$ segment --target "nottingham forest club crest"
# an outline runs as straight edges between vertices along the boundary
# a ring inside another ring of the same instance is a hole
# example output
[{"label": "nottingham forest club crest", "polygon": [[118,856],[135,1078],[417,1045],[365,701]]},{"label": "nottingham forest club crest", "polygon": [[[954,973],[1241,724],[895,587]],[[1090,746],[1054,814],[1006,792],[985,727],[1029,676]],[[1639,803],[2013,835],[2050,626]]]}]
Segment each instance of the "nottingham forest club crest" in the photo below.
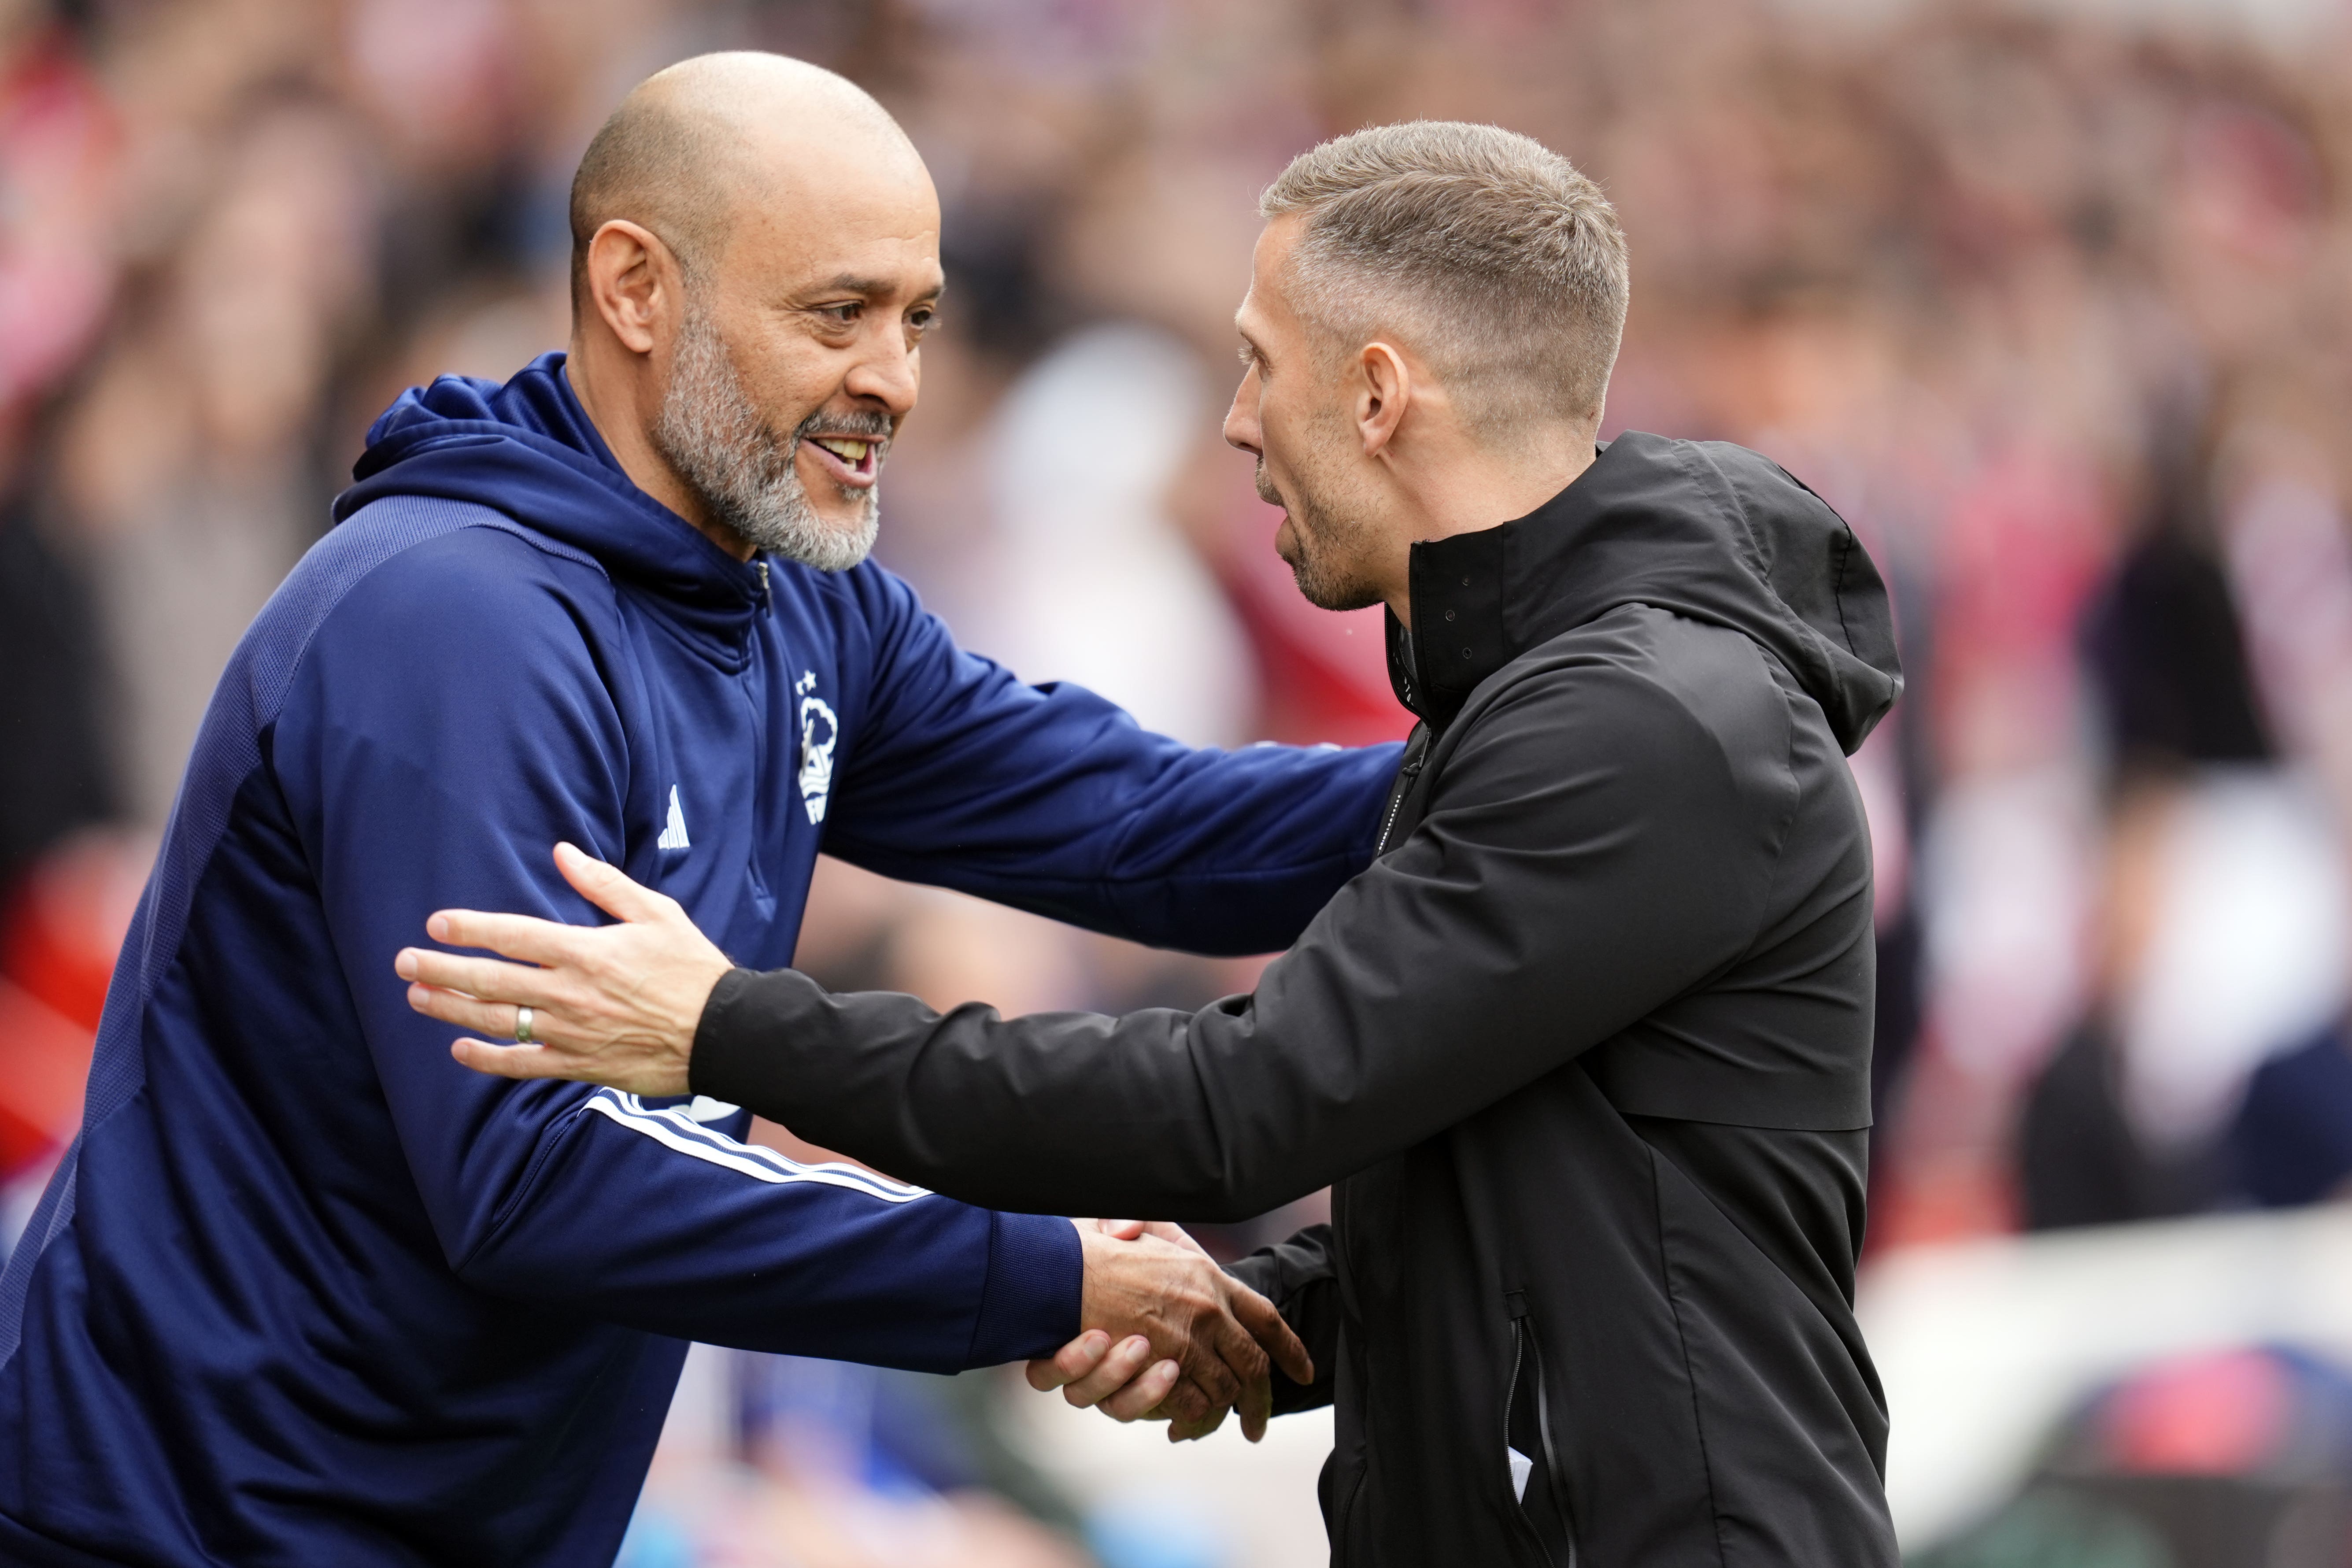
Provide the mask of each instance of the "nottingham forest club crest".
[{"label": "nottingham forest club crest", "polygon": [[800,697],[801,759],[798,784],[811,825],[821,824],[825,815],[832,781],[835,752],[838,738],[838,723],[834,710],[814,692],[816,676],[810,670],[793,687]]}]

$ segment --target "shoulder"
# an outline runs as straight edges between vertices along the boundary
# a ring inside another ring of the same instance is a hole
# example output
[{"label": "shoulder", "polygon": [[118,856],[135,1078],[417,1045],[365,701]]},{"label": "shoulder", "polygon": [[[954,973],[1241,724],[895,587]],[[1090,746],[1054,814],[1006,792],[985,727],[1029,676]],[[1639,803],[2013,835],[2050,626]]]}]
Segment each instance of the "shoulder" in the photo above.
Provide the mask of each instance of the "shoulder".
[{"label": "shoulder", "polygon": [[1743,795],[1759,790],[1777,796],[1786,779],[1791,719],[1788,696],[1774,676],[1769,656],[1745,635],[1646,605],[1630,604],[1561,636],[1515,660],[1465,709],[1456,729],[1479,731],[1478,748],[1507,744],[1541,759],[1602,760],[1636,787],[1686,787],[1708,781]]},{"label": "shoulder", "polygon": [[515,605],[543,596],[549,589],[610,593],[609,579],[588,554],[534,531],[492,508],[430,498],[396,497],[372,503],[338,528],[306,557],[295,577],[310,574],[337,599],[337,608],[357,596],[377,610],[412,608],[421,613],[454,616],[486,605]]},{"label": "shoulder", "polygon": [[610,583],[591,557],[528,531],[494,509],[429,498],[394,497],[369,504],[307,552],[253,626],[239,656],[257,685],[289,686],[299,670],[329,677],[333,684],[379,683],[408,674],[441,679],[563,661],[585,647],[590,629],[616,616]]},{"label": "shoulder", "polygon": [[493,508],[404,496],[373,503],[341,525],[308,555],[280,594],[312,603],[317,634],[337,639],[453,637],[470,647],[493,647],[538,639],[568,622],[572,626],[613,614],[614,596],[610,581],[593,557],[532,531]]},{"label": "shoulder", "polygon": [[1775,737],[1786,731],[1788,698],[1773,673],[1770,657],[1745,634],[1645,605],[1621,606],[1532,650],[1500,673],[1484,707],[1507,711],[1538,712],[1565,706],[1585,710],[1594,720],[1633,728],[1675,720],[1735,745],[1761,721]]}]

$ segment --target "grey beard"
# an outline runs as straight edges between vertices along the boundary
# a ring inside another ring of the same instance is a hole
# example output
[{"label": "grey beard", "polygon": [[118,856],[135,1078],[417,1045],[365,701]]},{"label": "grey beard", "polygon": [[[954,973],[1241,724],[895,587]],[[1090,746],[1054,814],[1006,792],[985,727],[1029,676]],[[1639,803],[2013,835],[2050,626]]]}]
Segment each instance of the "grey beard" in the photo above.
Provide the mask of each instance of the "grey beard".
[{"label": "grey beard", "polygon": [[891,421],[877,412],[809,416],[786,438],[780,438],[750,399],[710,318],[696,309],[685,321],[652,443],[699,497],[712,518],[755,548],[825,571],[846,571],[867,557],[878,532],[878,485],[862,490],[842,486],[843,497],[862,508],[847,524],[828,521],[811,504],[795,466],[797,448],[806,435],[820,430],[887,442]]}]

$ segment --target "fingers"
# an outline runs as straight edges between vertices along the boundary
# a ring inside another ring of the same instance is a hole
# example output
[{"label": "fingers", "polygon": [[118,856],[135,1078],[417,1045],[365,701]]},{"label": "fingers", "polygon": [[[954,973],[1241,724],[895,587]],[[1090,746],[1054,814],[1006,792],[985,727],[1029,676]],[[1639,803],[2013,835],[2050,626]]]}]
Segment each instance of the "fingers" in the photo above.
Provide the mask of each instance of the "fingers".
[{"label": "fingers", "polygon": [[1200,1356],[1186,1369],[1219,1405],[1241,1405],[1256,1385],[1270,1379],[1270,1360],[1253,1335],[1229,1311],[1219,1310],[1195,1328],[1194,1343]]},{"label": "fingers", "polygon": [[488,950],[531,963],[554,964],[572,957],[580,928],[534,917],[463,910],[442,910],[428,917],[425,932],[435,941],[450,946]]},{"label": "fingers", "polygon": [[[1247,1331],[1265,1356],[1293,1381],[1304,1384],[1314,1382],[1313,1363],[1303,1344],[1270,1302],[1246,1287],[1234,1281],[1228,1289],[1228,1307],[1235,1321]],[[1238,1403],[1244,1435],[1253,1444],[1262,1439],[1271,1418],[1273,1400],[1270,1373],[1245,1377],[1244,1394]]]},{"label": "fingers", "polygon": [[[408,988],[407,1000],[414,1011],[485,1036],[511,1037],[516,1028],[517,1007],[505,1002],[485,1002],[470,996],[414,984]],[[546,1038],[555,1033],[553,1016],[542,1013],[534,1019],[534,1037]]]},{"label": "fingers", "polygon": [[[1084,1409],[1100,1404],[1122,1391],[1149,1368],[1157,1369],[1150,1342],[1146,1336],[1129,1335],[1112,1347],[1093,1370],[1066,1384],[1062,1391],[1066,1403]],[[1137,1415],[1157,1404],[1175,1384],[1173,1373],[1169,1374],[1153,1398],[1135,1407]]]},{"label": "fingers", "polygon": [[1180,1247],[1205,1259],[1210,1255],[1192,1235],[1174,1223],[1164,1221],[1154,1221],[1144,1224],[1141,1228],[1144,1233]]},{"label": "fingers", "polygon": [[1170,1359],[1151,1363],[1143,1373],[1100,1402],[1099,1408],[1114,1419],[1127,1423],[1148,1416],[1168,1400],[1178,1385],[1181,1373],[1179,1363]]},{"label": "fingers", "polygon": [[481,1073],[518,1079],[564,1077],[558,1056],[541,1046],[499,1046],[469,1037],[453,1042],[452,1055],[460,1064]]},{"label": "fingers", "polygon": [[611,865],[592,857],[568,843],[558,843],[553,853],[560,872],[573,888],[599,908],[625,922],[644,922],[660,920],[677,907],[673,900],[647,889]]},{"label": "fingers", "polygon": [[1172,1443],[1194,1440],[1206,1436],[1220,1429],[1227,1413],[1223,1407],[1206,1409],[1199,1415],[1180,1415],[1171,1420],[1167,1438]]},{"label": "fingers", "polygon": [[[1238,1287],[1200,1252],[1150,1234],[1122,1241],[1094,1221],[1076,1222],[1084,1258],[1083,1322],[1157,1345],[1156,1360],[1174,1359],[1192,1394],[1179,1394],[1171,1413],[1206,1422],[1214,1412],[1236,1404],[1252,1383],[1270,1379],[1270,1362],[1254,1336],[1232,1314],[1229,1303]],[[1073,1404],[1099,1403],[1124,1386],[1147,1363],[1138,1359],[1128,1375],[1116,1373],[1108,1363],[1068,1385]],[[1147,1407],[1139,1401],[1120,1403],[1122,1411]],[[1258,1400],[1259,1408],[1270,1403],[1270,1392]],[[1115,1357],[1125,1366],[1129,1351]]]},{"label": "fingers", "polygon": [[1180,1226],[1171,1222],[1104,1218],[1095,1222],[1102,1233],[1120,1240],[1133,1240],[1147,1235],[1180,1247],[1203,1258],[1210,1256],[1197,1240]]},{"label": "fingers", "polygon": [[556,1000],[549,985],[554,975],[544,968],[411,947],[395,955],[394,971],[398,977],[430,987],[465,993],[481,1001],[546,1008]]},{"label": "fingers", "polygon": [[1315,1381],[1314,1363],[1305,1346],[1271,1302],[1250,1288],[1234,1281],[1231,1287],[1229,1306],[1235,1317],[1289,1379],[1304,1386]]},{"label": "fingers", "polygon": [[1246,1333],[1221,1315],[1196,1328],[1181,1358],[1186,1373],[1214,1405],[1230,1406],[1240,1399],[1253,1367],[1265,1365],[1265,1357]]},{"label": "fingers", "polygon": [[1120,1422],[1181,1412],[1196,1419],[1215,1415],[1192,1384],[1178,1387],[1181,1369],[1174,1360],[1152,1360],[1148,1339],[1134,1335],[1114,1346],[1111,1336],[1097,1329],[1087,1331],[1066,1345],[1051,1359],[1032,1360],[1024,1370],[1028,1383],[1040,1393],[1066,1387],[1067,1402],[1081,1407],[1093,1404]]},{"label": "fingers", "polygon": [[1073,1382],[1096,1369],[1113,1344],[1113,1336],[1100,1330],[1088,1330],[1064,1346],[1050,1359],[1031,1360],[1027,1364],[1026,1376],[1032,1389],[1045,1393]]},{"label": "fingers", "polygon": [[1224,1407],[1213,1403],[1195,1381],[1181,1377],[1171,1393],[1148,1415],[1150,1419],[1170,1421],[1176,1426],[1197,1433],[1213,1430],[1223,1420]]},{"label": "fingers", "polygon": [[1242,1428],[1245,1440],[1254,1444],[1263,1439],[1272,1415],[1272,1394],[1270,1380],[1260,1380],[1249,1385],[1238,1408],[1241,1412]]}]

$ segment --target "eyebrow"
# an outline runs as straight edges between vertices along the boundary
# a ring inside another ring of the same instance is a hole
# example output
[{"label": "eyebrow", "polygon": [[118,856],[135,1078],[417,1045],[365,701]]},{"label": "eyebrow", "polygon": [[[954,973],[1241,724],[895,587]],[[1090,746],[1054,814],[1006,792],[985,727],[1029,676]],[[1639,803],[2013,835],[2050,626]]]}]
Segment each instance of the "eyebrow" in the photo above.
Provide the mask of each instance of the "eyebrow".
[{"label": "eyebrow", "polygon": [[[803,298],[814,299],[841,294],[854,294],[869,298],[891,293],[897,286],[893,280],[845,273],[815,285],[803,291]],[[936,300],[945,292],[947,283],[943,280],[919,296],[917,300]]]}]

